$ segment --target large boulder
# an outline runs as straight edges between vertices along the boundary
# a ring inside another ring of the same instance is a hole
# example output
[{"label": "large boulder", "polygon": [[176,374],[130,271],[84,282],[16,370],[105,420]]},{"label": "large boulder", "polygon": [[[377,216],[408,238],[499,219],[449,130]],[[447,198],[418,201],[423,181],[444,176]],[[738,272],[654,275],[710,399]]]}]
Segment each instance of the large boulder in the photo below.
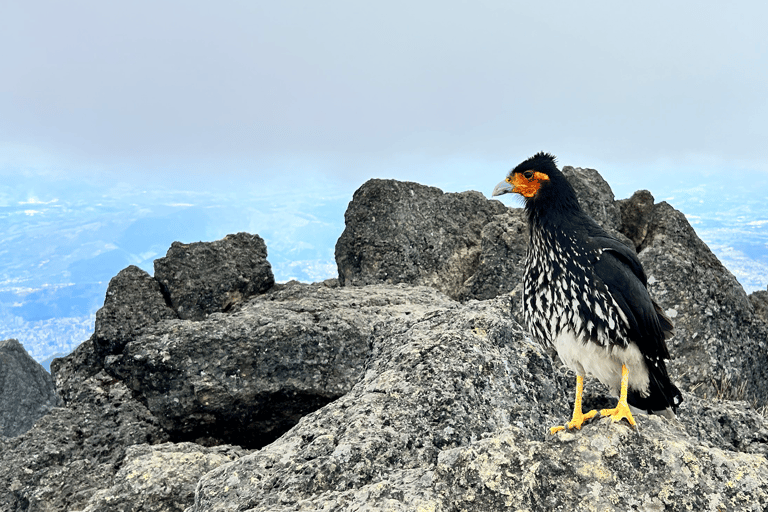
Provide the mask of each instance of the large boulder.
[{"label": "large boulder", "polygon": [[195,440],[206,444],[229,443],[249,447],[260,447],[272,441],[299,421],[300,417],[346,394],[362,375],[369,353],[369,336],[376,321],[393,318],[419,318],[430,308],[454,303],[435,289],[386,285],[348,288],[330,288],[322,284],[310,285],[291,283],[252,300],[228,314],[212,314],[204,321],[177,320],[161,322],[146,329],[142,335],[126,345],[122,353],[105,358],[105,369],[135,391],[175,440]]},{"label": "large boulder", "polygon": [[15,339],[0,341],[0,436],[15,437],[29,430],[37,420],[46,414],[54,407],[60,405],[60,399],[56,392],[51,375],[27,353],[23,346]]},{"label": "large boulder", "polygon": [[166,257],[154,260],[155,279],[161,284],[171,306],[182,319],[202,320],[210,313],[226,311],[251,296],[265,292],[273,286],[274,282],[271,266],[267,260],[267,250],[263,239],[257,235],[238,233],[217,241],[186,244],[174,242],[168,250]]},{"label": "large boulder", "polygon": [[766,466],[768,423],[743,403],[719,402],[713,406],[689,394],[677,420],[639,415],[637,432],[624,423],[612,424],[608,418],[593,420],[577,432],[548,435],[547,428],[569,418],[571,388],[546,354],[529,340],[524,330],[510,316],[511,301],[505,297],[435,311],[419,319],[394,319],[377,325],[372,338],[373,348],[364,377],[346,395],[302,419],[299,424],[274,443],[204,475],[197,490],[193,511],[222,510],[276,511],[301,510],[497,510],[572,510],[594,505],[599,509],[649,509],[684,510],[702,505],[736,509],[748,503],[757,508],[768,505]]},{"label": "large boulder", "polygon": [[384,283],[392,284],[405,283],[435,287],[456,300],[464,294],[465,282],[474,274],[480,257],[482,229],[494,216],[505,213],[506,207],[498,201],[488,201],[480,192],[443,193],[440,189],[409,182],[374,179],[368,181],[356,191],[345,214],[346,228],[337,242],[335,251],[340,283],[345,286]]}]

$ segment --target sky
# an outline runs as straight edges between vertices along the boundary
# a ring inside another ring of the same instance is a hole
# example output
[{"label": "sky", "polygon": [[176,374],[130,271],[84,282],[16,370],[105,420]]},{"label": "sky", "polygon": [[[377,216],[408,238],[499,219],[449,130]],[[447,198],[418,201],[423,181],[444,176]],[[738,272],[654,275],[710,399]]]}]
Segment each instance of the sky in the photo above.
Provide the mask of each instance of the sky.
[{"label": "sky", "polygon": [[319,180],[355,187],[371,177],[392,177],[457,189],[490,190],[512,166],[541,149],[556,154],[561,164],[597,168],[615,188],[649,188],[674,173],[693,181],[698,173],[768,173],[768,33],[764,28],[768,5],[763,2],[638,2],[395,1],[383,2],[333,1],[128,1],[33,1],[0,3],[0,173],[63,178],[139,181],[157,185],[184,180],[189,187],[249,181],[290,193],[292,186],[310,190]]}]

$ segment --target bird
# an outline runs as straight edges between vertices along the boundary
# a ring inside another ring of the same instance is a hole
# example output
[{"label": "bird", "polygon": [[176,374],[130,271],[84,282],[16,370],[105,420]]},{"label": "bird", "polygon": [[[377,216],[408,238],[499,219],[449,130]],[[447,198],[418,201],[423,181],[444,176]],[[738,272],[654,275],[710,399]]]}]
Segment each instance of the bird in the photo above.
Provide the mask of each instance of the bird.
[{"label": "bird", "polygon": [[545,346],[554,348],[563,364],[572,369],[577,376],[574,406],[571,422],[550,428],[551,435],[566,429],[580,429],[584,423],[597,415],[595,409],[584,413],[582,409],[584,378],[588,375],[594,376],[620,398],[615,408],[600,410],[601,417],[610,417],[613,422],[625,420],[636,430],[637,426],[632,412],[660,414],[672,419],[683,399],[681,392],[671,381],[665,365],[670,355],[666,342],[674,333],[673,323],[649,293],[647,276],[634,250],[604,230],[581,207],[574,189],[557,166],[556,158],[552,154],[539,152],[513,168],[492,192],[493,197],[512,192],[522,196],[528,223],[529,242],[526,256],[523,283],[523,317],[533,337]]}]

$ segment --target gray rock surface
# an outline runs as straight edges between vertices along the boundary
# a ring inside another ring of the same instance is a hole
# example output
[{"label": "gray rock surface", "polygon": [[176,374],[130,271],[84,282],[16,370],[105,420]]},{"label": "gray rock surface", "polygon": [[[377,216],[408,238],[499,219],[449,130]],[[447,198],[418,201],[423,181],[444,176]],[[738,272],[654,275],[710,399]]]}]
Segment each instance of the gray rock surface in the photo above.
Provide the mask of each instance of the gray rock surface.
[{"label": "gray rock surface", "polygon": [[182,319],[202,320],[210,313],[226,311],[253,295],[265,292],[274,285],[274,277],[267,259],[267,250],[263,239],[257,235],[238,233],[214,242],[201,242],[189,244],[174,242],[168,251],[166,257],[155,260],[155,278],[162,286],[171,306]]},{"label": "gray rock surface", "polygon": [[29,430],[37,420],[46,414],[54,407],[60,405],[60,399],[55,390],[52,378],[39,363],[30,357],[22,345],[15,339],[0,341],[0,436],[15,437]]},{"label": "gray rock surface", "polygon": [[345,214],[346,228],[337,242],[335,252],[340,284],[346,286],[385,283],[390,284],[405,283],[435,287],[454,299],[464,296],[465,283],[474,273],[480,257],[482,228],[495,216],[506,212],[506,207],[498,201],[488,201],[480,192],[444,193],[439,189],[410,182],[374,179],[362,185],[355,193]]},{"label": "gray rock surface", "polygon": [[481,236],[480,257],[473,275],[466,282],[458,298],[462,301],[472,299],[484,300],[515,291],[522,292],[525,254],[527,249],[528,227],[523,210],[510,208],[504,213],[493,217],[482,229]]},{"label": "gray rock surface", "polygon": [[221,446],[206,448],[194,443],[165,443],[157,445],[134,445],[127,448],[122,465],[115,475],[109,488],[98,491],[91,496],[82,512],[111,512],[115,511],[146,512],[182,512],[193,503],[195,487],[203,475],[225,463],[231,462],[248,453],[239,447]]},{"label": "gray rock surface", "polygon": [[105,358],[105,369],[132,388],[175,440],[197,440],[207,444],[224,442],[250,447],[260,447],[272,441],[296,423],[300,417],[347,393],[360,377],[369,354],[369,336],[376,321],[392,318],[418,318],[424,314],[425,308],[453,302],[435,289],[396,286],[329,288],[322,284],[310,285],[292,283],[255,298],[229,314],[213,314],[203,321],[164,321],[147,328],[141,336],[128,343],[121,354]]},{"label": "gray rock surface", "polygon": [[[439,309],[415,321],[392,320],[377,325],[372,338],[373,350],[364,378],[345,396],[302,419],[297,426],[269,446],[205,474],[196,493],[194,511],[401,510],[572,510],[582,508],[599,510],[702,509],[718,505],[728,510],[759,510],[768,505],[766,465],[768,423],[745,404],[705,401],[689,395],[678,421],[638,415],[639,431],[602,419],[588,423],[581,431],[550,436],[545,429],[567,419],[571,411],[563,376],[509,315],[510,299],[505,297]],[[717,420],[729,417],[742,428]]]},{"label": "gray rock surface", "polygon": [[758,318],[764,322],[768,323],[768,291],[759,290],[749,295],[750,300],[754,309],[754,313]]},{"label": "gray rock surface", "polygon": [[16,438],[0,440],[0,511],[81,511],[95,492],[112,485],[112,480],[122,463],[128,446],[148,443],[152,444],[167,441],[167,437],[147,409],[135,400],[127,386],[101,371],[82,382],[83,388],[77,396],[79,401],[71,403],[65,408],[55,408],[39,420],[33,428]]},{"label": "gray rock surface", "polygon": [[99,357],[121,352],[126,343],[134,339],[145,327],[166,319],[179,318],[174,310],[170,308],[163,296],[160,284],[147,273],[136,266],[129,266],[110,280],[103,307],[97,311],[95,329],[92,339]]}]

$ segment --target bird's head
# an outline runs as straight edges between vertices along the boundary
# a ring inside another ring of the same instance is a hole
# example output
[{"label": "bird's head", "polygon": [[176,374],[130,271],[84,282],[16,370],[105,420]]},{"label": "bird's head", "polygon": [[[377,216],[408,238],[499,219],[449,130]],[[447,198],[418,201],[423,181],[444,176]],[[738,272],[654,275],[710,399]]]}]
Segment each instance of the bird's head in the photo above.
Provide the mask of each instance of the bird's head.
[{"label": "bird's head", "polygon": [[498,184],[494,189],[492,195],[497,196],[509,193],[517,193],[523,196],[527,203],[547,190],[552,184],[553,177],[556,181],[561,173],[557,168],[554,155],[540,152],[518,165],[510,171],[506,179]]}]

